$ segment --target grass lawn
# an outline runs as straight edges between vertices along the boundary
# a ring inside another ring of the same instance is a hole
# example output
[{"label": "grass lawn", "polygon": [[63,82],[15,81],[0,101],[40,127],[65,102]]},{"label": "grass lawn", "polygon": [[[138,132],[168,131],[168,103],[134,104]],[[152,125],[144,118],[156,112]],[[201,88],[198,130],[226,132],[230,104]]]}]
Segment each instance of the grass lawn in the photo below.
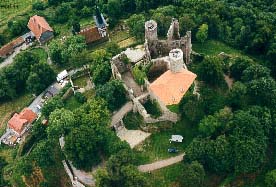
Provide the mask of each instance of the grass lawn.
[{"label": "grass lawn", "polygon": [[82,104],[78,102],[76,98],[73,96],[72,96],[66,100],[65,103],[65,108],[72,111],[76,109],[82,105]]},{"label": "grass lawn", "polygon": [[226,52],[224,53],[229,54],[236,56],[240,56],[244,54],[241,53],[241,51],[235,49],[221,42],[213,40],[209,40],[203,43],[193,43],[193,49],[195,52],[202,53],[206,55],[217,55],[222,52]]},{"label": "grass lawn", "polygon": [[47,54],[45,50],[41,48],[34,48],[30,50],[32,52],[39,57],[40,62],[44,62],[47,63]]},{"label": "grass lawn", "polygon": [[150,184],[149,186],[154,187],[177,187],[178,185],[176,181],[178,180],[181,172],[183,168],[182,164],[179,163],[165,168],[163,168],[147,174],[145,174]]},{"label": "grass lawn", "polygon": [[73,80],[74,86],[79,86],[77,87],[83,88],[87,85],[87,81],[88,77],[89,76],[86,75],[82,76],[78,78]]},{"label": "grass lawn", "polygon": [[[3,0],[5,1],[0,1],[0,5],[3,5],[1,6],[0,7],[0,32],[7,27],[7,22],[16,16],[21,15],[27,12],[32,9],[31,8],[32,2],[34,2],[34,0]],[[15,5],[19,7],[13,7],[13,6],[8,8],[4,6],[6,6],[7,5]]]},{"label": "grass lawn", "polygon": [[29,105],[34,98],[33,97],[31,94],[26,94],[22,95],[13,100],[8,102],[0,103],[0,133],[2,134],[6,126],[6,122],[9,120],[10,116],[13,112],[19,112],[25,107]]},{"label": "grass lawn", "polygon": [[[192,127],[188,121],[184,119],[183,119],[175,124],[174,124],[167,122],[163,122],[162,124],[163,128],[159,132],[155,132],[142,144],[134,149],[134,152],[138,154],[137,155],[139,158],[139,164],[144,164],[153,162],[162,159],[168,158],[174,156],[178,155],[177,154],[173,153],[168,153],[167,149],[170,148],[176,148],[180,151],[178,152],[181,153],[185,152],[185,148],[189,145],[193,138],[195,137],[197,129],[194,127]],[[181,135],[185,138],[184,139],[182,143],[178,143],[174,142],[170,143],[169,140],[171,137],[171,135]],[[155,125],[157,124],[152,124]]]}]

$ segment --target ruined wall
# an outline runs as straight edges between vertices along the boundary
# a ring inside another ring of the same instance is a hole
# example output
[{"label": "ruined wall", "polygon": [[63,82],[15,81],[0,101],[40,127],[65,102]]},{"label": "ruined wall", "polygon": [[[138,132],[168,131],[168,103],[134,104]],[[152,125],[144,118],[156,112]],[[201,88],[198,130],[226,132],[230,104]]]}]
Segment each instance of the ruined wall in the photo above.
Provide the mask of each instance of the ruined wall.
[{"label": "ruined wall", "polygon": [[[185,63],[188,64],[190,63],[190,56],[192,51],[191,36],[191,31],[186,32],[186,34],[184,37],[180,37],[179,28],[179,23],[177,19],[173,19],[167,34],[167,40],[158,40],[157,31],[157,24],[155,21],[151,20],[145,23],[145,48],[147,53],[147,50],[150,54],[148,55],[150,59],[156,58],[168,54],[172,49],[179,48],[183,51],[184,55]],[[149,29],[149,25],[152,25],[150,24],[154,25],[153,29]]]}]

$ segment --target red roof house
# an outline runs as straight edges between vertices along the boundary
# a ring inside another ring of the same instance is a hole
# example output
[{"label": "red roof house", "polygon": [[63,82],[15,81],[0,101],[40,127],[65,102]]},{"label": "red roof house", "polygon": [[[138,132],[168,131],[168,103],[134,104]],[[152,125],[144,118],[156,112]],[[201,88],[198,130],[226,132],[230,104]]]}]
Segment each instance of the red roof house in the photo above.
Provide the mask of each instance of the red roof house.
[{"label": "red roof house", "polygon": [[36,38],[40,43],[44,43],[48,41],[49,40],[54,37],[53,30],[49,25],[45,19],[43,17],[35,15],[36,16],[31,17],[28,23],[28,27],[33,33]]},{"label": "red roof house", "polygon": [[8,121],[8,125],[10,129],[14,130],[18,135],[21,135],[24,129],[27,124],[31,124],[37,117],[37,116],[33,111],[28,108],[26,108],[19,113],[20,114],[16,113],[14,114],[12,118]]}]

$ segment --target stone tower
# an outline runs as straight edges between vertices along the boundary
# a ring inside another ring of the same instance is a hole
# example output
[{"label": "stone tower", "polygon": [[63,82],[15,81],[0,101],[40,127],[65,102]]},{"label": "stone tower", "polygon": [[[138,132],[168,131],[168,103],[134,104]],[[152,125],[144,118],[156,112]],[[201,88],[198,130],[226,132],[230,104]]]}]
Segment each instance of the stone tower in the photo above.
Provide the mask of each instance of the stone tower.
[{"label": "stone tower", "polygon": [[177,19],[173,18],[169,29],[167,33],[167,39],[170,41],[175,40],[179,40],[180,38],[179,27],[179,23]]},{"label": "stone tower", "polygon": [[157,29],[157,22],[153,21],[155,20],[151,20],[146,22],[145,23],[145,39],[149,42],[158,40]]},{"label": "stone tower", "polygon": [[175,73],[180,72],[183,68],[184,61],[183,60],[183,51],[180,49],[175,49],[171,50],[169,54],[170,66],[170,70]]}]

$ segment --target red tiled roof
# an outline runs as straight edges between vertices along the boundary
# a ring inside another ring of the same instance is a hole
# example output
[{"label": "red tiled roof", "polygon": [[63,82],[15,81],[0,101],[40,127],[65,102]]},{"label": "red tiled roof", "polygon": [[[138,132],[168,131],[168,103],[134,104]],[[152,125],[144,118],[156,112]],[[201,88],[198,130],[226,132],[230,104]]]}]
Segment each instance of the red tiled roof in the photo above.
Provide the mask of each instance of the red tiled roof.
[{"label": "red tiled roof", "polygon": [[85,40],[87,44],[90,43],[94,42],[101,39],[101,36],[100,35],[97,27],[89,27],[91,28],[87,28],[80,31],[79,34],[84,36],[85,38]]},{"label": "red tiled roof", "polygon": [[180,72],[174,73],[170,70],[167,71],[158,78],[152,83],[151,83],[149,88],[153,93],[155,95],[166,105],[178,104],[187,91],[194,81],[197,76],[197,75],[183,68]]},{"label": "red tiled roof", "polygon": [[12,53],[15,47],[22,44],[24,41],[25,40],[21,37],[18,37],[18,38],[7,44],[3,46],[0,50],[0,55],[1,57],[5,57],[9,54]]},{"label": "red tiled roof", "polygon": [[23,130],[25,125],[29,123],[31,123],[35,120],[37,116],[33,111],[28,108],[26,108],[18,114],[16,112],[13,116],[8,122],[9,128],[13,129],[15,131],[20,135]]},{"label": "red tiled roof", "polygon": [[40,16],[34,15],[36,16],[31,17],[28,23],[28,27],[34,34],[37,39],[39,39],[43,33],[47,31],[52,31],[53,33],[53,29],[52,29],[44,18]]}]

